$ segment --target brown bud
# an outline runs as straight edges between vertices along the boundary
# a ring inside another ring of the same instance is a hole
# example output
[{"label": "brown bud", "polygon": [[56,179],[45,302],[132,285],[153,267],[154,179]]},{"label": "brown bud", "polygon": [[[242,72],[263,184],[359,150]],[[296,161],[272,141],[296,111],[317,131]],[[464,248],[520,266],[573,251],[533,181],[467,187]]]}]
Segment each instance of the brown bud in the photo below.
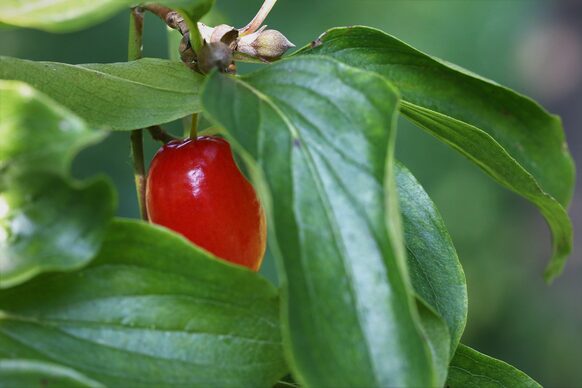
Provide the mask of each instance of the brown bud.
[{"label": "brown bud", "polygon": [[227,24],[223,24],[215,27],[210,37],[209,42],[213,43],[218,42],[222,42],[230,46],[235,42],[239,35],[238,30],[231,26],[225,25]]},{"label": "brown bud", "polygon": [[233,51],[236,46],[236,43],[239,36],[239,31],[233,27],[225,24],[222,24],[215,27],[210,27],[202,23],[198,22],[197,26],[203,41],[207,43],[211,43],[222,42],[229,46]]},{"label": "brown bud", "polygon": [[209,73],[215,66],[221,72],[229,72],[229,68],[232,63],[232,51],[225,43],[219,42],[212,42],[214,43],[204,44],[199,54],[198,63],[199,70],[205,73]]},{"label": "brown bud", "polygon": [[276,30],[265,30],[263,28],[256,32],[242,37],[238,41],[237,51],[250,56],[266,60],[274,60],[280,57],[290,48],[295,47],[283,34]]}]

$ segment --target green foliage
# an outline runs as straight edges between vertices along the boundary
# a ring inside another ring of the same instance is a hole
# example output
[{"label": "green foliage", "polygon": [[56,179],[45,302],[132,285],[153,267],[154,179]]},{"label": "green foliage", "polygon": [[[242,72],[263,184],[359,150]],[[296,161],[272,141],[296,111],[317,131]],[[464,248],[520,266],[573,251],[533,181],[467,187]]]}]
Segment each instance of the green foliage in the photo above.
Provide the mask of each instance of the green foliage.
[{"label": "green foliage", "polygon": [[459,342],[466,323],[468,303],[465,276],[452,242],[438,211],[428,195],[410,172],[402,164],[396,163],[396,181],[398,190],[401,213],[411,281],[415,291],[421,298],[443,317],[447,324],[450,335],[450,355],[452,356]]},{"label": "green foliage", "polygon": [[446,386],[452,388],[485,388],[514,387],[541,388],[541,385],[519,370],[504,362],[485,355],[478,352],[465,345],[460,344],[450,365]]},{"label": "green foliage", "polygon": [[[365,27],[333,29],[292,58],[243,76],[228,76],[213,72],[205,78],[179,63],[160,59],[143,59],[126,63],[74,65],[0,57],[0,80],[0,111],[0,387],[24,385],[93,386],[272,386],[288,373],[303,386],[358,386],[539,387],[537,383],[515,368],[459,344],[467,319],[467,291],[464,273],[444,223],[434,204],[412,174],[394,160],[396,122],[399,113],[466,156],[501,184],[535,203],[547,220],[554,235],[554,255],[546,272],[549,279],[559,274],[572,247],[572,229],[566,211],[573,190],[573,166],[559,120],[530,99],[441,60],[429,56],[380,31]],[[109,130],[131,130],[163,124],[202,111],[232,143],[259,192],[268,215],[270,249],[275,257],[281,284],[280,292],[257,273],[219,260],[169,230],[138,221],[111,220],[115,207],[114,194],[106,178],[77,182],[70,177],[71,162],[79,151],[101,140]],[[0,6],[0,23],[63,32],[92,25],[136,3],[128,0],[5,0]],[[212,6],[213,0],[163,0],[155,3],[181,11],[191,29]],[[139,47],[138,31],[133,31],[134,49]]]},{"label": "green foliage", "polygon": [[[272,200],[269,220],[283,288],[283,328],[292,369],[300,383],[310,386],[354,385],[359,386],[424,386],[433,384],[433,372],[420,336],[407,283],[393,172],[394,128],[398,98],[392,86],[379,76],[352,68],[324,58],[300,58],[276,64],[245,77],[229,78],[215,74],[209,77],[202,94],[202,103],[207,114],[218,124],[226,129],[231,140],[244,150],[244,154],[254,167],[256,179],[265,178],[258,185],[264,188],[263,197]],[[396,360],[402,356],[408,360],[406,366]]]},{"label": "green foliage", "polygon": [[103,133],[89,129],[78,117],[27,85],[16,81],[0,81],[0,116],[2,120],[0,127],[0,136],[3,140],[0,149],[0,268],[2,272],[0,279],[0,288],[6,288],[20,283],[42,272],[56,270],[74,270],[88,263],[95,255],[103,238],[104,231],[114,211],[114,195],[109,184],[102,179],[83,184],[77,184],[66,179],[71,159],[80,149],[103,137]]},{"label": "green foliage", "polygon": [[0,262],[2,270],[0,281],[0,288],[6,288],[25,281],[42,272],[58,270],[72,270],[77,269],[88,263],[95,255],[99,248],[104,235],[104,231],[114,212],[112,188],[107,181],[100,179],[82,185],[72,184],[57,175],[34,172],[14,176],[4,185],[0,186],[0,199],[2,206],[6,206],[10,210],[0,218],[0,227],[7,239],[0,244]]},{"label": "green foliage", "polygon": [[[87,267],[75,273],[51,274],[2,292],[0,298],[0,357],[28,358],[65,365],[109,386],[185,385],[190,386],[267,386],[274,383],[286,370],[281,343],[278,319],[278,298],[275,288],[252,271],[216,260],[173,233],[137,221],[117,221],[111,225],[99,256]],[[38,303],[38,295],[42,295],[42,303]]]},{"label": "green foliage", "polygon": [[[134,0],[3,0],[0,4],[0,24],[4,24],[22,27],[35,28],[52,32],[68,32],[86,28],[103,21],[121,11],[139,3]],[[183,16],[194,22],[200,19],[212,6],[215,0],[159,0],[143,2],[147,4],[153,3],[163,5],[180,10]]]},{"label": "green foliage", "polygon": [[546,270],[546,279],[551,280],[561,272],[572,247],[572,227],[565,209],[572,196],[574,185],[574,164],[568,152],[559,118],[549,114],[535,102],[493,82],[473,74],[459,67],[429,56],[378,30],[366,27],[334,28],[318,39],[313,48],[309,46],[301,50],[300,54],[328,55],[342,62],[381,74],[393,82],[402,94],[401,112],[409,119],[470,159],[501,184],[526,198],[538,207],[552,229],[554,251],[552,259]]},{"label": "green foliage", "polygon": [[448,367],[450,359],[450,348],[451,338],[447,325],[441,316],[426,303],[422,299],[417,299],[417,305],[420,319],[425,338],[428,344],[431,353],[432,361],[435,367],[436,381],[435,386],[442,387],[446,380]]},{"label": "green foliage", "polygon": [[74,112],[93,126],[115,130],[131,130],[168,122],[199,110],[198,91],[202,76],[191,71],[180,63],[157,59],[145,59],[126,63],[74,65],[46,62],[36,62],[4,57],[0,57],[0,79],[23,80]]},{"label": "green foliage", "polygon": [[0,136],[3,140],[0,144],[0,171],[7,172],[25,171],[40,168],[62,174],[67,173],[74,155],[83,148],[102,139],[106,133],[90,129],[84,122],[71,112],[57,104],[52,99],[21,82],[0,80],[0,115],[2,122],[0,129]]},{"label": "green foliage", "polygon": [[43,386],[57,386],[63,388],[73,388],[88,387],[101,388],[105,386],[73,370],[56,364],[24,359],[0,359],[0,388]]}]

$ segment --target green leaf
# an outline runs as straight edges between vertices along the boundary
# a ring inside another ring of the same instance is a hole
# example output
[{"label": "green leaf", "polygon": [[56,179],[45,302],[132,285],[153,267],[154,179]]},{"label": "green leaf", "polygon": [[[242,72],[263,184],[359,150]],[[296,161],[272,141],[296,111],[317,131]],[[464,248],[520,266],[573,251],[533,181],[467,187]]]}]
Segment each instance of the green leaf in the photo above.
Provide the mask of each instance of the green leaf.
[{"label": "green leaf", "polygon": [[393,82],[402,94],[401,110],[404,115],[424,129],[463,154],[501,184],[526,198],[538,207],[548,222],[553,234],[553,257],[546,271],[547,278],[551,279],[560,273],[572,246],[572,228],[565,209],[572,196],[574,184],[574,164],[568,152],[559,118],[550,114],[535,102],[513,91],[458,67],[420,52],[393,37],[375,29],[364,27],[330,29],[311,46],[300,50],[300,54],[313,54],[330,56],[349,65],[378,73]]},{"label": "green leaf", "polygon": [[447,324],[450,335],[450,356],[454,354],[466,324],[468,305],[465,275],[450,237],[442,219],[435,206],[427,194],[411,173],[402,164],[396,163],[396,176],[406,247],[408,254],[408,265],[413,286],[415,290],[421,297],[427,303],[443,317]]},{"label": "green leaf", "polygon": [[446,323],[443,318],[426,303],[421,299],[417,297],[417,305],[420,319],[427,342],[431,351],[432,361],[435,368],[437,382],[435,386],[440,387],[444,386],[447,376],[447,372],[451,354],[450,349],[451,337]]},{"label": "green leaf", "polygon": [[541,388],[541,385],[521,371],[506,363],[478,352],[467,346],[460,344],[450,365],[446,386],[452,388],[495,388],[504,387],[511,388],[516,387]]},{"label": "green leaf", "polygon": [[[121,11],[137,4],[138,0],[3,0],[0,4],[0,23],[23,27],[34,28],[52,32],[69,32],[89,27],[106,20]],[[143,3],[154,3],[167,6],[174,9],[178,9],[186,16],[196,21],[211,9],[214,0],[157,0]]]},{"label": "green leaf", "polygon": [[0,78],[24,81],[46,94],[84,119],[92,126],[117,130],[130,130],[169,122],[199,110],[198,91],[203,76],[193,72],[181,63],[158,59],[142,59],[138,61],[108,64],[73,65],[49,62],[37,62],[6,57],[0,57]]},{"label": "green leaf", "polygon": [[70,271],[86,265],[98,251],[106,228],[114,212],[115,204],[114,192],[110,184],[102,179],[83,184],[74,184],[66,180],[71,160],[80,149],[102,138],[103,132],[91,130],[79,118],[50,99],[23,83],[12,81],[0,81],[0,115],[2,119],[0,126],[0,233],[0,288],[12,287],[46,271]]},{"label": "green leaf", "polygon": [[14,176],[6,183],[0,185],[0,208],[7,209],[0,217],[0,267],[2,274],[0,278],[0,288],[7,288],[21,283],[43,272],[52,271],[71,271],[86,265],[96,254],[102,242],[106,228],[114,214],[114,201],[113,189],[107,180],[101,179],[82,185],[73,185],[56,175],[44,173],[31,172]]},{"label": "green leaf", "polygon": [[61,174],[67,174],[73,157],[83,148],[99,141],[105,136],[104,132],[90,129],[81,119],[46,96],[22,82],[0,80],[0,116],[2,120],[0,124],[0,171],[24,171],[35,169],[49,170]]},{"label": "green leaf", "polygon": [[220,126],[226,129],[230,141],[250,167],[252,177],[260,191],[269,216],[271,245],[278,263],[283,295],[282,328],[293,376],[304,386],[428,386],[434,383],[434,375],[426,342],[422,338],[411,289],[408,283],[393,172],[393,150],[398,97],[393,88],[382,78],[325,58],[311,57],[282,61],[244,77],[233,78],[215,73],[209,76],[202,93],[203,110]]},{"label": "green leaf", "polygon": [[53,386],[63,388],[91,387],[100,388],[105,387],[101,384],[92,380],[72,369],[56,364],[24,359],[0,359],[0,388],[21,387],[34,387]]},{"label": "green leaf", "polygon": [[3,0],[0,4],[0,22],[16,26],[34,28],[52,32],[66,32],[78,30],[101,22],[111,17],[116,13],[129,6],[134,0],[19,0]]},{"label": "green leaf", "polygon": [[110,228],[100,254],[91,264],[78,272],[45,275],[23,285],[0,292],[0,310],[4,311],[0,321],[0,357],[25,358],[58,363],[72,368],[108,386],[210,386],[269,387],[286,373],[278,317],[278,297],[276,289],[266,280],[250,270],[215,259],[172,232],[140,221],[115,221]]}]

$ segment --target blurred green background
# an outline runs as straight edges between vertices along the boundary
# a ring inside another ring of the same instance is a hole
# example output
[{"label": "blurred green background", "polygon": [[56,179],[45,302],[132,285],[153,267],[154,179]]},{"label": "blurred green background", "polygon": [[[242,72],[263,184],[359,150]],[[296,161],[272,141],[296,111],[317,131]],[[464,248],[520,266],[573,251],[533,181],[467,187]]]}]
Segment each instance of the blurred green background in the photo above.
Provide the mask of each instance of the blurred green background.
[{"label": "blurred green background", "polygon": [[[405,121],[400,122],[396,155],[413,171],[437,204],[451,233],[467,275],[469,294],[469,318],[463,341],[481,351],[517,366],[548,387],[582,387],[582,241],[578,232],[573,253],[563,275],[549,288],[540,276],[550,254],[550,236],[544,221],[533,206],[497,185],[476,167],[455,152]],[[283,32],[299,47],[314,39],[327,28],[339,25],[365,24],[382,29],[424,51],[452,62],[534,97],[551,111],[562,116],[571,152],[579,163],[582,157],[582,1],[492,0],[441,0],[364,1],[360,0],[280,0],[266,23]],[[80,63],[126,61],[128,14],[121,14],[107,22],[78,33],[57,35],[30,30],[0,31],[0,54],[28,59]],[[119,193],[119,216],[137,217],[127,133],[115,133],[101,144],[82,153],[74,165],[76,177],[104,173],[113,178]],[[220,16],[231,25],[242,26],[252,17],[260,5],[260,0],[217,0]],[[146,18],[145,55],[153,57],[167,57],[166,26],[149,14]],[[582,231],[582,194],[579,180],[571,211],[577,232]],[[274,280],[273,262],[268,256],[264,273]],[[158,146],[147,139],[147,155],[152,156]]]}]

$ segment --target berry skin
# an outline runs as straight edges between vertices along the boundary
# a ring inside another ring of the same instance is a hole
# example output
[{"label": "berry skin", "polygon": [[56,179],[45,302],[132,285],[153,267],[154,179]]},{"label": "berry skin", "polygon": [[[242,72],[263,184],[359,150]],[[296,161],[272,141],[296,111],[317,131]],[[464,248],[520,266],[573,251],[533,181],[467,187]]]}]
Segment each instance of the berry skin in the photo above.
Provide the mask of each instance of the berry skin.
[{"label": "berry skin", "polygon": [[266,224],[264,211],[253,188],[240,171],[234,161],[230,145],[223,138],[206,136],[180,141],[172,141],[162,147],[153,158],[147,179],[146,202],[150,221],[173,230],[183,235],[195,244],[228,261],[248,267],[255,271],[259,269],[266,247]]}]

